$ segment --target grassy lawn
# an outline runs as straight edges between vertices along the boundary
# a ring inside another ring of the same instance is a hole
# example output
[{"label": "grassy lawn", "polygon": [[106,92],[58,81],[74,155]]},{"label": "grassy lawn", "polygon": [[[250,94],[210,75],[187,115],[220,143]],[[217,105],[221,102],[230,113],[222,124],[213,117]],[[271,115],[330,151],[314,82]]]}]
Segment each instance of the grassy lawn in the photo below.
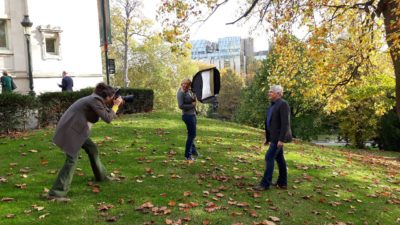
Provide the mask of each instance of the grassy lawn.
[{"label": "grassy lawn", "polygon": [[272,189],[261,193],[252,191],[251,187],[259,181],[264,169],[264,156],[266,148],[261,145],[264,133],[260,130],[225,122],[202,118],[198,119],[197,147],[202,157],[190,165],[183,160],[186,131],[179,114],[154,112],[154,113],[124,116],[109,125],[101,122],[93,126],[92,138],[99,146],[102,161],[110,172],[122,181],[97,183],[92,181],[93,177],[87,156],[83,150],[69,195],[71,203],[51,202],[39,197],[50,188],[65,158],[63,153],[51,143],[54,129],[38,130],[14,137],[0,137],[0,224],[155,224],[271,224],[274,219],[276,224],[400,224],[400,153],[355,150],[321,147],[300,143],[287,144],[285,149],[289,175],[289,190]]}]

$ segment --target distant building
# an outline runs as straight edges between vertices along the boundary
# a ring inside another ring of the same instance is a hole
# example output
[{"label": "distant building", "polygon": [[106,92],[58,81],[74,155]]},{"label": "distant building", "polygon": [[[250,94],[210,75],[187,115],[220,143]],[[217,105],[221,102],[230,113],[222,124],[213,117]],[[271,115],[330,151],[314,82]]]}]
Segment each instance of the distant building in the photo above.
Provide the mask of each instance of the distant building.
[{"label": "distant building", "polygon": [[74,90],[90,86],[95,86],[96,83],[103,81],[98,12],[98,5],[96,0],[85,1],[53,0],[0,0],[0,73],[4,70],[10,71],[17,85],[17,92],[24,93],[29,92],[27,46],[23,28],[21,22],[26,14],[33,23],[31,30],[31,49],[34,91],[38,93],[50,91],[61,91],[57,84],[61,82],[61,74],[64,69],[71,74],[74,81]]},{"label": "distant building", "polygon": [[266,50],[262,51],[259,51],[254,53],[254,58],[257,60],[265,60],[267,57],[268,51]]},{"label": "distant building", "polygon": [[192,47],[192,59],[215,65],[219,69],[226,68],[230,68],[239,74],[247,74],[248,70],[248,64],[254,56],[253,38],[243,39],[239,37],[225,37],[223,38],[219,38],[217,42],[213,42],[206,40],[195,40],[191,41]]}]

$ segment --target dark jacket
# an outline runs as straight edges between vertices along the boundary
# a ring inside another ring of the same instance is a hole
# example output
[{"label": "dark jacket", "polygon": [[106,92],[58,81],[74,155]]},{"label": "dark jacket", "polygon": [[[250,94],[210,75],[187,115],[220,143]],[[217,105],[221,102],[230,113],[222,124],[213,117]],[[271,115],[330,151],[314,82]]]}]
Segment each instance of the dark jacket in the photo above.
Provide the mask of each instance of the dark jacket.
[{"label": "dark jacket", "polygon": [[64,76],[62,79],[62,84],[58,86],[61,87],[63,92],[65,91],[72,92],[73,90],[73,82],[72,78],[68,76]]},{"label": "dark jacket", "polygon": [[63,150],[67,154],[71,156],[76,156],[81,147],[86,140],[89,136],[90,130],[88,122],[92,123],[96,123],[100,118],[105,122],[109,123],[116,117],[116,113],[106,106],[101,97],[93,93],[92,95],[84,97],[78,100],[72,104],[62,116],[57,125],[55,135],[52,141]]},{"label": "dark jacket", "polygon": [[195,106],[191,103],[195,100],[193,99],[195,98],[190,95],[190,91],[184,92],[180,87],[177,93],[178,108],[179,107],[182,111],[182,115],[196,115],[196,111]]},{"label": "dark jacket", "polygon": [[270,125],[268,129],[267,126],[267,121],[268,117],[266,118],[265,123],[265,130],[266,138],[267,142],[277,143],[279,141],[286,142],[290,142],[292,139],[292,134],[290,126],[290,109],[289,105],[286,101],[282,99],[277,99],[274,105],[273,111],[271,112]]}]

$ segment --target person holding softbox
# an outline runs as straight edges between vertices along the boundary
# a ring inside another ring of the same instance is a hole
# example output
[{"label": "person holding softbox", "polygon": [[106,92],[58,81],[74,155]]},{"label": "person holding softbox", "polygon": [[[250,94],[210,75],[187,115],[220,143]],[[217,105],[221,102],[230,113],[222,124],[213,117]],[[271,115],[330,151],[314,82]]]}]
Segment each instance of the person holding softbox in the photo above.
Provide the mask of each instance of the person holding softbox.
[{"label": "person holding softbox", "polygon": [[184,121],[187,128],[187,138],[185,148],[185,159],[190,161],[196,159],[199,155],[196,149],[195,145],[194,140],[196,136],[196,128],[197,124],[196,111],[197,99],[202,103],[209,104],[213,104],[214,110],[218,105],[217,96],[219,92],[220,88],[220,74],[218,70],[214,67],[206,70],[202,70],[195,74],[192,81],[188,78],[182,80],[181,85],[177,93],[177,99],[179,108],[182,110],[182,120]]}]

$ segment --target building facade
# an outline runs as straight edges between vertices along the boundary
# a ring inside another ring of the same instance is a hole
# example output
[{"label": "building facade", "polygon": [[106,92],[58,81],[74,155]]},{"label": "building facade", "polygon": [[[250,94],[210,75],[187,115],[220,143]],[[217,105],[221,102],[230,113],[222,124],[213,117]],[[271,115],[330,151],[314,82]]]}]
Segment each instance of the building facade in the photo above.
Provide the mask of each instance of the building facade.
[{"label": "building facade", "polygon": [[215,65],[218,69],[229,68],[233,70],[239,74],[247,74],[248,70],[248,63],[254,56],[254,52],[253,39],[251,38],[243,39],[239,37],[225,37],[223,38],[219,38],[217,42],[213,42],[206,40],[195,40],[191,41],[192,47],[191,54],[192,52],[192,59],[201,61],[210,64]]},{"label": "building facade", "polygon": [[74,90],[95,85],[103,80],[99,28],[97,0],[83,1],[57,0],[0,0],[0,71],[7,70],[12,75],[17,86],[16,91],[20,93],[28,93],[29,89],[28,68],[28,58],[27,43],[21,23],[25,15],[29,15],[29,19],[33,22],[30,35],[33,82],[34,92],[39,93],[61,90],[57,84],[61,83],[62,70],[68,71],[74,81]]}]

